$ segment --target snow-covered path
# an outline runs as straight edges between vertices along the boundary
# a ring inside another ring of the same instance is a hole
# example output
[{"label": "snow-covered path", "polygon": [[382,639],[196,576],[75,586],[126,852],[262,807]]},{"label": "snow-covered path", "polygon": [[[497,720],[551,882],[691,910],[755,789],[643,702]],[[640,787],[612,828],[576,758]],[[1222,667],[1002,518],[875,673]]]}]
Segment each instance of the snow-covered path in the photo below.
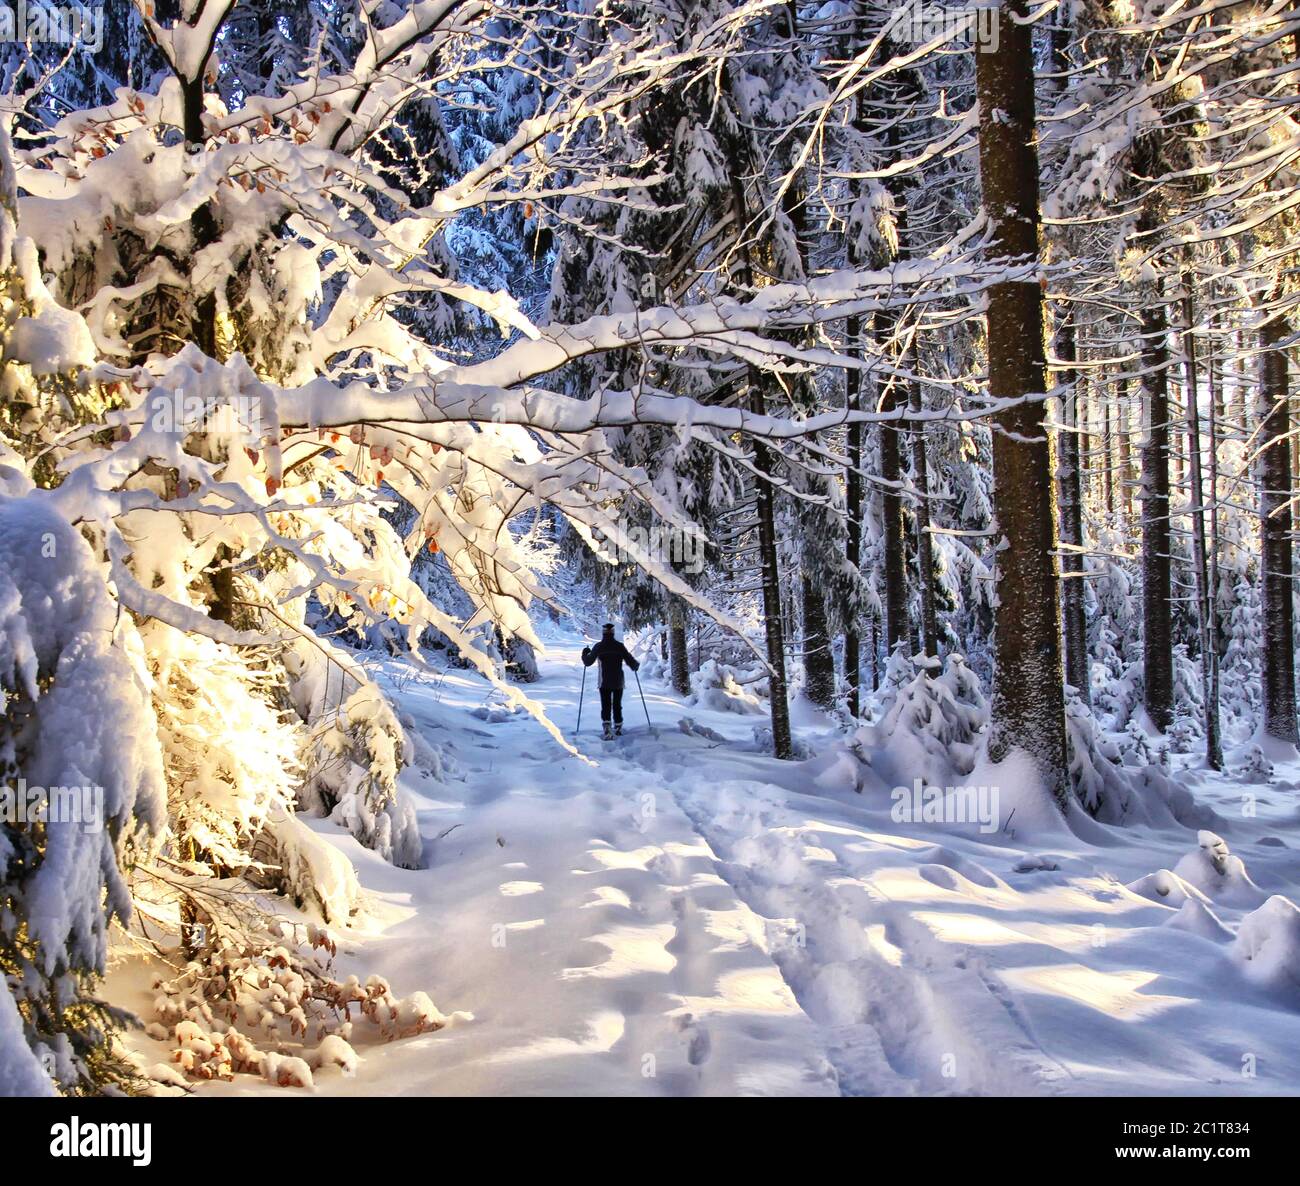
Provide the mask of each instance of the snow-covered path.
[{"label": "snow-covered path", "polygon": [[[1300,996],[1253,984],[1227,938],[1169,925],[1178,911],[1125,887],[1196,849],[1195,831],[1109,830],[1087,845],[1063,829],[1034,839],[949,825],[892,822],[887,786],[854,791],[827,725],[797,705],[796,724],[822,758],[779,764],[756,750],[750,731],[759,718],[684,706],[657,680],[644,688],[659,736],[648,735],[634,684],[627,695],[628,737],[602,744],[591,696],[583,713],[584,742],[596,766],[567,757],[526,715],[505,713],[479,679],[457,672],[412,680],[397,662],[378,669],[426,746],[407,777],[426,839],[427,869],[397,871],[324,820],[312,824],[355,860],[373,903],[341,955],[342,970],[386,975],[398,993],[425,989],[444,1011],[471,1010],[476,1019],[424,1037],[366,1048],[355,1078],[322,1071],[315,1090],[322,1093],[523,1094],[1293,1092],[1300,1088]],[[1225,822],[1242,789],[1218,782],[1196,789],[1226,817],[1221,829],[1257,884],[1213,908],[1230,926],[1272,892],[1300,898],[1295,784],[1282,781],[1258,791],[1259,818]],[[530,692],[570,735],[577,717],[577,641],[553,645]],[[676,725],[686,714],[725,740],[686,735]],[[267,1090],[245,1077],[220,1092]],[[1016,870],[1029,852],[1050,868]]]}]

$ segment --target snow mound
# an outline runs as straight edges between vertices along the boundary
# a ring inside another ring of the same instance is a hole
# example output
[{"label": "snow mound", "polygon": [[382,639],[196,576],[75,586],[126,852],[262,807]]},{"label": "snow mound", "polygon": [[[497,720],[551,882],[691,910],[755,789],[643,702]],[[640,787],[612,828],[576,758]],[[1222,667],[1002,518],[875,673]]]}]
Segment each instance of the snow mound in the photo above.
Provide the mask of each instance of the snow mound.
[{"label": "snow mound", "polygon": [[1026,853],[1012,866],[1012,871],[1018,873],[1042,872],[1059,871],[1059,863],[1041,854]]},{"label": "snow mound", "polygon": [[515,714],[514,709],[510,707],[481,705],[471,710],[470,715],[489,724],[498,724],[512,719]]},{"label": "snow mound", "polygon": [[267,1052],[262,1057],[261,1072],[266,1081],[277,1086],[310,1089],[314,1087],[312,1072],[307,1062],[298,1057],[281,1055],[275,1052]]},{"label": "snow mound", "polygon": [[1242,920],[1231,952],[1242,964],[1248,978],[1265,988],[1282,992],[1300,999],[1300,910],[1291,900],[1275,894]]},{"label": "snow mound", "polygon": [[1051,792],[1044,783],[1041,773],[1033,758],[1022,751],[1012,751],[1001,762],[983,761],[962,781],[971,785],[989,788],[996,804],[997,830],[1017,839],[1038,835],[1055,838],[1067,833],[1065,820]]},{"label": "snow mound", "polygon": [[692,717],[682,717],[678,723],[678,728],[684,735],[702,738],[710,741],[722,743],[726,740],[724,736],[708,726],[697,723]]},{"label": "snow mound", "polygon": [[1189,883],[1176,873],[1166,869],[1160,869],[1128,884],[1126,888],[1140,897],[1172,907],[1180,908],[1190,901],[1205,902],[1205,895],[1198,889]]},{"label": "snow mound", "polygon": [[1225,942],[1232,939],[1232,933],[1200,899],[1188,897],[1175,915],[1167,919],[1163,925],[1175,929],[1184,931],[1215,942]]},{"label": "snow mound", "polygon": [[342,1037],[336,1034],[328,1034],[320,1042],[316,1049],[308,1055],[307,1062],[314,1069],[325,1067],[337,1067],[347,1076],[351,1076],[356,1070],[360,1060],[352,1046]]},{"label": "snow mound", "polygon": [[1198,833],[1198,848],[1184,856],[1176,865],[1174,872],[1188,884],[1195,887],[1211,900],[1244,908],[1259,904],[1266,896],[1250,878],[1241,859],[1231,854],[1225,841],[1213,832],[1203,830]]}]

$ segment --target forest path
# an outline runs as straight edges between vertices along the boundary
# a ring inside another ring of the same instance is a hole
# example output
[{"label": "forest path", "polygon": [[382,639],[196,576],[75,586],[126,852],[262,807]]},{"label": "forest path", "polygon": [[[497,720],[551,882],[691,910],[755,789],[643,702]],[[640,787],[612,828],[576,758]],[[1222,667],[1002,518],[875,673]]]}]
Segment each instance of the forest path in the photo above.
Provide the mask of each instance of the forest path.
[{"label": "forest path", "polygon": [[[634,679],[626,697],[627,737],[605,744],[590,676],[580,744],[594,765],[567,755],[523,712],[511,712],[480,678],[458,669],[416,676],[402,659],[367,663],[392,695],[416,744],[414,765],[403,774],[426,841],[426,868],[396,870],[324,819],[307,822],[354,860],[371,905],[346,938],[339,971],[385,975],[398,993],[426,990],[443,1011],[470,1010],[475,1020],[394,1044],[356,1043],[363,1060],[354,1078],[322,1071],[315,1090],[331,1094],[959,1094],[1288,1092],[1300,1089],[1300,1009],[1251,984],[1224,942],[1171,925],[1178,911],[1125,885],[1175,863],[1197,844],[1189,829],[1113,829],[1087,843],[1061,828],[1038,835],[982,834],[970,826],[893,821],[888,783],[857,765],[827,722],[799,701],[792,706],[798,734],[818,756],[797,763],[772,760],[752,735],[766,717],[683,702],[659,679],[642,677],[655,733],[647,731]],[[1215,776],[1190,774],[1197,795],[1221,812],[1221,829],[1265,893],[1300,897],[1295,780],[1259,790],[1259,819],[1229,821],[1243,789]],[[551,638],[538,681],[526,688],[570,738],[577,723],[581,640],[569,635]],[[243,1077],[207,1092],[257,1092],[267,1088]],[[1213,905],[1230,927],[1250,906]]]},{"label": "forest path", "polygon": [[[420,1083],[420,1090],[530,1092],[576,1083],[593,1092],[710,1093],[1018,1093],[1051,1090],[1064,1073],[1038,1046],[1003,994],[962,951],[940,943],[874,880],[900,856],[899,837],[881,835],[859,796],[829,800],[802,763],[779,763],[758,748],[752,733],[766,718],[685,704],[659,680],[644,681],[652,734],[633,678],[624,699],[628,734],[610,743],[600,740],[598,703],[589,676],[580,745],[597,765],[562,757],[527,717],[486,702],[458,706],[483,718],[451,737],[456,678],[440,687],[437,711],[418,683],[400,690],[400,703],[424,738],[455,751],[466,798],[453,809],[441,796],[419,804],[430,836],[429,873],[454,913],[440,919],[436,944],[456,968],[453,987],[437,997],[442,1008],[471,1008],[477,1021],[438,1036],[437,1060],[455,1063]],[[572,738],[581,678],[577,639],[551,644],[538,681],[526,688]],[[433,908],[419,906],[398,932],[429,927]],[[795,713],[809,735],[831,731],[805,707]],[[705,735],[687,735],[677,724],[685,716]]]}]

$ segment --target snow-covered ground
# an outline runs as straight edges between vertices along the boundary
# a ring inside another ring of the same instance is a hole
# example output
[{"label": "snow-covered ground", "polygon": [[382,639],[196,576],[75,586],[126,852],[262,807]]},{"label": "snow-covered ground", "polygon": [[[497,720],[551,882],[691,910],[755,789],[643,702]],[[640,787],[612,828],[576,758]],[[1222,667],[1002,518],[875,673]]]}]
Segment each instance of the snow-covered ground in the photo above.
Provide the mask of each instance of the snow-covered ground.
[{"label": "snow-covered ground", "polygon": [[[589,679],[581,740],[594,765],[566,756],[527,715],[507,713],[479,677],[454,670],[435,680],[390,660],[377,671],[428,746],[405,776],[425,836],[427,868],[399,871],[325,820],[312,823],[356,863],[371,900],[339,954],[341,971],[385,975],[398,993],[426,990],[443,1011],[469,1010],[475,1019],[414,1039],[363,1047],[357,1073],[320,1072],[317,1093],[430,1094],[1294,1093],[1300,1090],[1300,914],[1276,901],[1234,940],[1242,920],[1274,894],[1300,899],[1300,768],[1281,769],[1271,785],[1243,787],[1196,770],[1184,776],[1199,801],[1219,813],[1212,827],[1245,866],[1202,848],[1195,829],[1094,828],[1087,843],[1061,825],[1034,832],[891,820],[890,786],[870,772],[858,793],[842,739],[819,716],[796,704],[795,727],[816,757],[782,764],[757,751],[751,730],[764,718],[685,705],[657,678],[644,686],[655,733],[648,732],[634,681],[625,700],[630,735],[604,744]],[[579,639],[560,638],[542,661],[542,680],[528,689],[569,735],[577,720]],[[199,1088],[204,1094],[277,1091],[246,1075]],[[692,737],[678,727],[683,716],[700,726]]]}]

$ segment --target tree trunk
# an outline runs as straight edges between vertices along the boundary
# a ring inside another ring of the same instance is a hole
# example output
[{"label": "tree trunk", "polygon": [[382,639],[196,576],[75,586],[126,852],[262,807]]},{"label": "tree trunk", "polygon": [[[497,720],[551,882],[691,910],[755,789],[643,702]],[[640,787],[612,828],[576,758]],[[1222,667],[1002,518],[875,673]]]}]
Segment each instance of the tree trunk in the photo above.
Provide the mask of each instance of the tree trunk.
[{"label": "tree trunk", "polygon": [[[1065,646],[1065,681],[1074,689],[1083,703],[1091,707],[1083,574],[1086,570],[1083,548],[1081,419],[1079,415],[1079,390],[1076,370],[1064,369],[1062,379],[1069,387],[1062,400],[1063,428],[1059,435],[1059,470],[1063,634]],[[1063,319],[1058,330],[1058,357],[1067,367],[1078,360],[1074,324]]]},{"label": "tree trunk", "polygon": [[[933,539],[931,531],[925,421],[916,419],[912,432],[913,464],[918,501],[916,515],[918,586],[923,650],[926,655],[938,656],[938,639],[934,589]],[[911,387],[909,403],[912,411],[918,414],[922,409],[921,384],[915,381]]]},{"label": "tree trunk", "polygon": [[672,686],[677,693],[684,696],[690,694],[689,663],[687,644],[686,619],[684,607],[680,599],[674,597],[671,602],[668,637],[668,649],[670,664],[670,678]]},{"label": "tree trunk", "polygon": [[[909,632],[905,548],[905,529],[902,498],[901,431],[898,423],[880,422],[879,427],[879,449],[882,487],[881,508],[884,560],[886,651],[891,653],[896,645],[907,642]],[[882,412],[893,411],[899,406],[897,384],[886,379],[875,410]],[[895,319],[891,314],[877,314],[877,341],[883,347],[893,332]]]},{"label": "tree trunk", "polygon": [[[776,539],[774,490],[767,479],[773,472],[770,451],[765,443],[756,439],[754,443],[754,465],[758,475],[756,480],[761,582],[769,676],[770,704],[774,757],[788,760],[793,754],[785,663],[781,595]],[[766,415],[766,402],[760,386],[761,376],[751,367],[751,409],[757,417]]]},{"label": "tree trunk", "polygon": [[1219,453],[1220,425],[1223,414],[1220,398],[1219,374],[1214,356],[1217,346],[1213,334],[1214,318],[1211,314],[1208,377],[1208,417],[1210,516],[1210,543],[1209,552],[1211,613],[1215,626],[1216,647],[1214,664],[1216,704],[1220,701],[1220,646],[1223,635],[1220,621],[1221,587],[1219,560],[1221,545],[1219,509]]},{"label": "tree trunk", "polygon": [[1290,505],[1291,461],[1288,358],[1283,343],[1288,333],[1284,316],[1269,316],[1260,329],[1259,439],[1262,443],[1258,464],[1262,578],[1264,693],[1262,728],[1267,737],[1297,744],[1292,595],[1293,564],[1291,536],[1293,516]]},{"label": "tree trunk", "polygon": [[1173,719],[1173,678],[1171,620],[1171,559],[1168,378],[1167,313],[1161,294],[1154,294],[1145,304],[1141,313],[1143,374],[1142,378],[1143,432],[1141,489],[1143,606],[1144,705],[1151,722],[1162,733],[1168,729]]},{"label": "tree trunk", "polygon": [[1200,636],[1203,691],[1203,705],[1207,763],[1212,769],[1223,770],[1223,755],[1220,737],[1217,633],[1208,568],[1205,509],[1205,488],[1202,474],[1198,384],[1196,370],[1195,342],[1192,335],[1193,305],[1190,286],[1193,281],[1190,275],[1185,277],[1181,334],[1186,387],[1186,425],[1193,535],[1193,553]]},{"label": "tree trunk", "polygon": [[[857,575],[861,570],[863,490],[862,469],[862,426],[860,422],[850,422],[847,432],[847,462],[845,499],[846,519],[846,560],[852,572]],[[850,718],[856,720],[861,713],[860,683],[861,673],[860,634],[861,624],[859,615],[850,613],[848,617],[844,645],[844,669],[848,688],[847,707]],[[851,411],[861,410],[861,372],[854,367],[846,372],[846,406]],[[849,317],[846,328],[847,352],[851,357],[859,357],[861,325],[858,317]]]},{"label": "tree trunk", "polygon": [[[211,592],[208,601],[209,614],[214,619],[236,628],[248,625],[249,613],[237,605],[238,598],[233,569],[235,554],[226,544],[216,547],[206,574]],[[204,104],[204,76],[202,68],[194,79],[179,78],[182,100],[182,119],[187,151],[202,155],[206,138],[202,123]],[[214,291],[198,298],[191,315],[190,335],[197,346],[208,358],[219,359],[219,339],[217,329],[217,299]],[[211,202],[203,202],[190,215],[190,227],[196,255],[217,242],[219,231]]]},{"label": "tree trunk", "polygon": [[879,691],[879,619],[873,614],[871,622],[871,660],[872,692]]},{"label": "tree trunk", "polygon": [[803,632],[803,660],[805,676],[805,693],[810,701],[827,711],[835,706],[835,665],[828,632],[824,599],[817,575],[804,568],[801,579]]},{"label": "tree trunk", "polygon": [[[1030,755],[1045,786],[1064,810],[1068,794],[1059,585],[1055,563],[1056,535],[1051,449],[1044,416],[1046,367],[1042,292],[1035,276],[1024,280],[1002,280],[989,288],[988,311],[989,392],[996,398],[1021,400],[997,415],[993,423],[993,505],[1002,540],[997,556],[997,598],[990,754],[996,762],[1019,750]],[[989,262],[995,272],[1013,261],[1037,261],[1041,252],[1032,38],[1023,0],[1006,0],[998,10],[998,49],[976,53],[982,199],[990,221]]]},{"label": "tree trunk", "polygon": [[1126,534],[1134,516],[1133,497],[1137,476],[1132,467],[1132,450],[1130,437],[1131,419],[1129,404],[1129,379],[1121,376],[1117,385],[1117,406],[1116,410],[1117,426],[1118,480],[1121,506]]},{"label": "tree trunk", "polygon": [[1109,403],[1103,403],[1103,434],[1102,447],[1103,467],[1102,471],[1103,487],[1103,499],[1106,513],[1109,517],[1115,510],[1114,494],[1113,448],[1112,413]]},{"label": "tree trunk", "polygon": [[[770,711],[774,756],[781,760],[793,758],[785,658],[785,628],[778,557],[775,515],[775,492],[770,479],[774,472],[773,452],[762,439],[753,440],[753,464],[755,472],[756,512],[759,537],[759,561],[767,659],[769,671]],[[758,417],[768,414],[763,384],[768,378],[752,363],[748,368],[749,410]],[[739,226],[747,225],[747,205],[742,177],[733,169],[731,180],[732,207]],[[753,268],[747,250],[742,250],[737,261],[737,279],[742,289],[753,287]]]}]

